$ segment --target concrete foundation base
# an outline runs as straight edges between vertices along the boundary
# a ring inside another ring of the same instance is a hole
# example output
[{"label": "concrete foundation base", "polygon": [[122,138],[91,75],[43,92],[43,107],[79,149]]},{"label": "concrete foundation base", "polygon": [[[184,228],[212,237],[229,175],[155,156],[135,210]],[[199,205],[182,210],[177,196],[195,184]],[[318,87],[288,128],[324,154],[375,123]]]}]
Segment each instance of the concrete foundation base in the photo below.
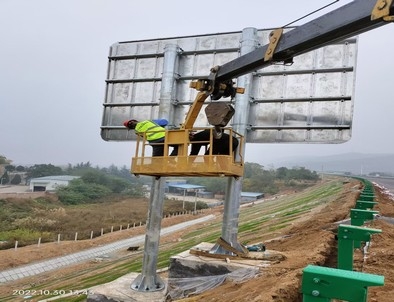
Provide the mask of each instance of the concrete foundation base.
[{"label": "concrete foundation base", "polygon": [[222,258],[208,257],[192,253],[198,251],[204,253],[208,253],[215,244],[207,243],[201,243],[191,249],[171,257],[168,273],[168,279],[163,278],[166,287],[161,291],[145,292],[139,292],[131,289],[132,282],[138,277],[139,273],[130,273],[112,282],[94,287],[89,290],[93,293],[88,296],[87,302],[162,302],[166,301],[167,294],[172,298],[172,290],[177,287],[176,280],[184,278],[200,278],[212,276],[228,275],[241,269],[249,271],[252,273],[258,273],[260,267],[267,267],[274,261],[281,261],[285,257],[279,253],[273,251],[257,252],[251,252],[249,258],[241,258],[222,255]]},{"label": "concrete foundation base", "polygon": [[[88,295],[87,302],[144,302],[148,301],[153,302],[163,302],[166,300],[167,288],[166,286],[162,291],[146,292],[139,292],[131,289],[132,282],[136,279],[139,274],[137,273],[130,273],[119,278],[109,283],[90,288],[91,295]],[[167,280],[163,280],[166,284],[167,284]]]},{"label": "concrete foundation base", "polygon": [[[258,253],[251,253],[251,257],[247,259],[222,255],[218,255],[223,259],[214,258],[216,257],[205,256],[212,248],[215,244],[207,243],[201,243],[188,251],[183,252],[175,256],[171,257],[170,261],[168,278],[190,278],[206,276],[221,275],[228,274],[241,268],[249,268],[255,270],[256,268],[269,266],[272,261],[279,260],[283,260],[283,256],[279,254],[275,253],[275,257],[272,257],[273,253],[269,251]],[[198,251],[196,252],[203,252],[197,255],[194,252]]]}]

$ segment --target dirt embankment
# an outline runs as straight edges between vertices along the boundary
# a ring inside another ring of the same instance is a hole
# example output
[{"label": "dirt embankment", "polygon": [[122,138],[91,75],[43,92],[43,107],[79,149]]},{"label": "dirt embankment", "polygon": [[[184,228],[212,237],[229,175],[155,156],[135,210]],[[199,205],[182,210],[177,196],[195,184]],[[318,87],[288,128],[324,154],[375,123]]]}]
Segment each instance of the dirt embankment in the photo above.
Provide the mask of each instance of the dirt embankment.
[{"label": "dirt embankment", "polygon": [[[266,242],[267,249],[279,251],[286,256],[286,260],[261,269],[260,274],[255,278],[246,282],[238,284],[229,281],[219,287],[199,295],[181,300],[185,302],[196,301],[215,301],[238,302],[242,301],[255,302],[302,302],[302,296],[300,290],[302,271],[308,264],[312,264],[333,267],[337,267],[337,242],[335,238],[338,227],[337,222],[350,217],[350,209],[354,208],[359,192],[358,182],[353,181],[344,185],[344,191],[337,199],[326,206],[310,212],[289,228],[283,230],[280,239],[271,240]],[[369,291],[368,302],[393,302],[394,288],[394,226],[381,219],[364,225],[374,228],[381,229],[383,233],[373,235],[368,255],[364,258],[361,250],[357,249],[354,254],[354,270],[385,276],[385,283],[384,287],[371,287]],[[92,246],[101,244],[143,233],[145,228],[141,228],[109,235],[90,242],[80,243],[71,242],[69,247],[62,243],[62,255]],[[15,266],[35,260],[39,260],[34,252],[35,247],[26,247],[18,250],[16,257],[13,250],[7,251],[0,251],[0,267],[12,261]],[[376,191],[378,204],[373,208],[383,216],[394,217],[394,202],[391,196],[385,195],[378,187]],[[40,259],[50,258],[59,255],[59,249],[52,249],[56,244],[46,245],[46,253],[40,252]],[[164,226],[187,219],[186,215],[163,220]],[[175,234],[168,237],[163,238],[163,242],[180,238],[179,234]],[[4,292],[9,292],[9,286],[14,287],[18,284],[10,284],[7,289],[3,288]],[[27,280],[15,282],[16,283],[25,284]],[[80,264],[82,269],[85,264]]]},{"label": "dirt embankment", "polygon": [[[354,188],[355,182],[347,184],[341,197],[317,213],[312,213],[307,220],[296,224],[287,232],[287,237],[280,239],[266,242],[267,249],[279,251],[286,256],[286,260],[261,269],[260,275],[255,278],[244,283],[238,284],[228,282],[219,287],[194,297],[183,299],[182,302],[201,301],[217,302],[221,301],[232,302],[246,301],[251,302],[301,302],[303,297],[300,293],[302,273],[303,268],[311,264],[337,268],[337,243],[335,236],[338,226],[335,222],[348,218],[351,210],[354,206],[359,193]],[[354,270],[381,275],[385,276],[385,285],[381,287],[373,287],[369,288],[368,302],[393,302],[394,292],[394,226],[382,220],[375,220],[367,226],[383,230],[381,234],[373,235],[368,256],[364,262],[361,250],[357,249],[354,254]],[[373,208],[383,216],[394,217],[394,201],[388,196],[377,190],[377,200],[379,204]]]}]

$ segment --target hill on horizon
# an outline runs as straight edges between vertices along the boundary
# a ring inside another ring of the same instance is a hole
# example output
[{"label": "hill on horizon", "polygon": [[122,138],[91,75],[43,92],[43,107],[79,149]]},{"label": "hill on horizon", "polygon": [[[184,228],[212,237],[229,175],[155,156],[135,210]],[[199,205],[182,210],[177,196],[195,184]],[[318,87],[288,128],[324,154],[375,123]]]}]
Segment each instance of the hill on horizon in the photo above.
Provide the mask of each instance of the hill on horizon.
[{"label": "hill on horizon", "polygon": [[352,153],[341,154],[322,156],[301,156],[284,158],[273,162],[275,168],[284,167],[292,168],[297,166],[302,167],[319,172],[348,172],[359,175],[359,174],[364,175],[371,173],[385,173],[394,175],[394,154],[374,154]]}]

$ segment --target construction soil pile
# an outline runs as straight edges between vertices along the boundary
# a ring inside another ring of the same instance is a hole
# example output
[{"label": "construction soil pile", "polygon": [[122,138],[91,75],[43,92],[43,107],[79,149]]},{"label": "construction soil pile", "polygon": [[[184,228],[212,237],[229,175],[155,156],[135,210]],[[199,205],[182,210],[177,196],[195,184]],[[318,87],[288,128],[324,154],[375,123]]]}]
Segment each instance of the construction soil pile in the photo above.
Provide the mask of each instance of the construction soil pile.
[{"label": "construction soil pile", "polygon": [[[196,296],[192,296],[179,301],[187,302],[194,301],[215,301],[238,302],[242,301],[277,302],[289,302],[302,301],[300,290],[301,286],[302,270],[309,264],[337,268],[337,241],[335,236],[338,228],[338,222],[348,218],[362,187],[358,181],[352,181],[345,184],[343,192],[337,200],[307,214],[301,219],[293,223],[291,227],[281,230],[281,236],[265,242],[266,249],[281,252],[287,259],[262,268],[255,278],[242,283],[226,282],[220,286]],[[370,287],[368,291],[368,302],[394,302],[394,225],[383,219],[376,219],[370,222],[366,222],[365,226],[382,230],[382,234],[373,234],[367,256],[363,254],[362,249],[356,249],[354,253],[354,270],[367,273],[385,276],[385,285],[380,287]],[[109,234],[92,242],[80,243],[72,242],[68,245],[63,242],[61,255],[54,244],[48,244],[45,248],[45,253],[41,248],[39,257],[35,252],[36,247],[25,247],[18,249],[17,256],[14,250],[0,251],[0,269],[5,270],[12,263],[12,267],[74,252],[93,246],[100,245],[129,237],[135,234],[144,234],[145,228],[136,229]],[[377,205],[373,208],[383,217],[394,217],[394,201],[392,196],[388,194],[381,188],[375,187]],[[0,296],[8,295],[12,289],[25,287],[34,280],[38,280],[41,276],[36,276],[5,284],[0,286]],[[180,216],[163,220],[163,227],[197,217]],[[179,238],[179,234],[174,233],[161,239],[161,244]],[[71,270],[82,269],[89,264],[80,264],[79,268],[74,266]],[[62,275],[67,273],[64,268]],[[55,271],[52,275],[61,273]]]}]

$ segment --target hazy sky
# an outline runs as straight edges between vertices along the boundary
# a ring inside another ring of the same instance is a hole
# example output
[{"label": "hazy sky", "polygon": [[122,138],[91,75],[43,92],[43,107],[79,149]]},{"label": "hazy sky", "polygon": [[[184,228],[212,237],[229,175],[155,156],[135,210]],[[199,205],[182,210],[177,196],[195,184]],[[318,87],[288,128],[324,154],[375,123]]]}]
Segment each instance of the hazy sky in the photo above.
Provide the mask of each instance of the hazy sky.
[{"label": "hazy sky", "polygon": [[[14,164],[73,164],[90,161],[93,165],[108,166],[112,164],[129,166],[134,152],[134,144],[130,142],[104,142],[99,135],[102,116],[109,47],[115,42],[240,31],[248,26],[262,29],[282,26],[326,4],[331,1],[285,0],[280,2],[257,0],[236,1],[224,0],[191,2],[175,0],[160,1],[154,0],[0,0],[0,154],[12,160]],[[246,161],[270,164],[280,158],[302,155],[315,156],[352,152],[369,153],[393,153],[394,105],[392,73],[394,69],[392,57],[394,50],[394,24],[389,24],[359,36],[359,40],[352,140],[346,143],[337,145],[295,144],[246,144]],[[326,13],[351,1],[340,1],[322,12]],[[295,23],[300,26],[311,18]]]}]

